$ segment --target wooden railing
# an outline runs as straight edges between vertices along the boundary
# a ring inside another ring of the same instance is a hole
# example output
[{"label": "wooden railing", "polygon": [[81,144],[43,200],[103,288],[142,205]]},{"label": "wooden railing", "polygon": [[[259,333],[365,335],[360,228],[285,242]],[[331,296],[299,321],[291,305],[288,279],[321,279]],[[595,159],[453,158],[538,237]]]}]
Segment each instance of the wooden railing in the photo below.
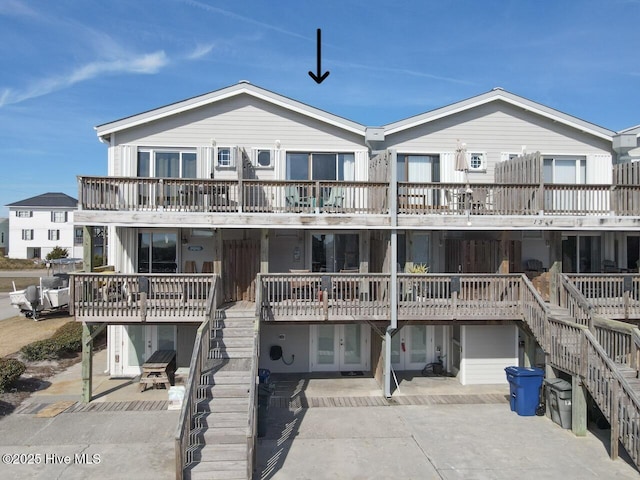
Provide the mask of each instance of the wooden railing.
[{"label": "wooden railing", "polygon": [[[384,182],[263,180],[248,179],[234,180],[121,177],[93,177],[79,176],[79,205],[81,210],[206,212],[287,213],[389,214],[389,184]],[[640,187],[633,185],[499,183],[475,184],[398,182],[398,214],[501,215],[537,215],[541,213],[552,215],[640,215]]]},{"label": "wooden railing", "polygon": [[198,410],[198,403],[204,399],[206,392],[199,388],[203,371],[208,359],[211,339],[212,324],[217,314],[219,278],[215,276],[208,292],[208,299],[206,307],[206,318],[198,329],[190,362],[189,373],[185,387],[185,393],[174,441],[175,446],[176,480],[182,480],[185,467],[192,463],[193,448],[191,448],[196,442],[196,438],[202,427],[196,417]]},{"label": "wooden railing", "polygon": [[[390,313],[390,274],[368,273],[291,273],[287,274],[262,274],[260,278],[263,310],[261,316],[263,320],[313,321],[322,320],[388,320]],[[401,320],[424,318],[450,320],[457,318],[483,319],[520,318],[520,275],[497,275],[399,274],[398,279],[398,315]]]},{"label": "wooden railing", "polygon": [[[256,459],[257,418],[258,412],[258,372],[260,353],[260,320],[258,315],[256,315],[253,350],[250,373],[251,377],[251,381],[249,389],[248,408],[249,408],[247,430],[247,479],[253,478],[253,472]],[[260,288],[256,293],[256,311],[262,303]]]},{"label": "wooden railing", "polygon": [[303,181],[225,180],[164,178],[113,177],[79,177],[79,205],[82,210],[133,211],[233,212],[264,213],[334,213],[357,214],[388,214],[388,183],[341,181]]},{"label": "wooden railing", "polygon": [[571,316],[578,324],[586,326],[592,331],[593,325],[593,307],[584,297],[572,282],[563,273],[557,274],[556,284],[558,289],[557,296],[560,307],[568,309]]},{"label": "wooden railing", "polygon": [[107,321],[111,323],[117,323],[153,321],[186,321],[195,322],[204,320],[208,301],[208,294],[215,278],[209,274],[153,274],[71,273],[70,279],[75,317],[79,321]]},{"label": "wooden railing", "polygon": [[640,319],[640,274],[567,274],[566,276],[593,307],[596,314],[610,318],[619,319]]}]

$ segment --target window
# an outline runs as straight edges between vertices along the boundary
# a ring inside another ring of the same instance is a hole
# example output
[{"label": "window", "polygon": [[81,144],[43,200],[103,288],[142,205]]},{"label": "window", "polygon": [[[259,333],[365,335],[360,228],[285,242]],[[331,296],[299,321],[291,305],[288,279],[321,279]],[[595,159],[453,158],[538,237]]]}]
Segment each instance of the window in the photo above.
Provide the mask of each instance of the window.
[{"label": "window", "polygon": [[440,164],[440,159],[439,155],[397,154],[397,180],[400,182],[439,182]]},{"label": "window", "polygon": [[543,162],[543,175],[544,183],[563,184],[586,184],[586,157],[556,156],[553,157],[544,157]]},{"label": "window", "polygon": [[138,234],[138,273],[176,273],[177,269],[177,234],[174,232],[153,231],[155,232],[144,232]]},{"label": "window", "polygon": [[217,157],[217,165],[220,167],[235,167],[235,161],[234,149],[227,147],[219,147]]},{"label": "window", "polygon": [[19,210],[17,211],[16,212],[16,217],[23,218],[28,218],[33,216],[33,212],[32,211],[24,210]]},{"label": "window", "polygon": [[74,245],[82,245],[83,243],[83,229],[81,228],[75,228],[74,231]]},{"label": "window", "polygon": [[197,178],[197,164],[196,153],[191,151],[146,149],[138,151],[138,158],[137,173],[138,177],[182,178]]},{"label": "window", "polygon": [[473,172],[474,171],[486,171],[486,166],[485,153],[473,152],[469,154],[469,171]]},{"label": "window", "polygon": [[252,153],[252,157],[253,165],[257,168],[268,168],[273,166],[274,152],[268,149],[253,149]]},{"label": "window", "polygon": [[288,152],[286,155],[286,179],[291,180],[324,180],[353,181],[355,178],[355,155],[352,153],[298,153]]},{"label": "window", "polygon": [[67,222],[67,212],[57,212],[53,211],[55,212],[51,212],[51,221],[54,223],[63,223]]},{"label": "window", "polygon": [[60,230],[51,229],[49,230],[48,231],[48,240],[55,241],[61,240],[60,239]]},{"label": "window", "polygon": [[22,232],[22,240],[33,240],[34,236],[34,230],[32,229],[23,229]]}]

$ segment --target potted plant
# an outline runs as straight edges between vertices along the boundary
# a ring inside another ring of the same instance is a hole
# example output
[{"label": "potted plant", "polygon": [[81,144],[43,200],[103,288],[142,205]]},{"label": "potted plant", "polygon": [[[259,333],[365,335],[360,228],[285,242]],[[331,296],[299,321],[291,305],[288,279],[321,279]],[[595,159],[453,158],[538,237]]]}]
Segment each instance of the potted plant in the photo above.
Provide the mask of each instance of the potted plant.
[{"label": "potted plant", "polygon": [[[417,280],[412,282],[412,287],[414,299],[417,301],[424,301],[427,291],[427,286],[425,280]],[[420,263],[416,263],[411,265],[408,269],[408,273],[415,274],[425,274],[429,272],[429,266]]]}]

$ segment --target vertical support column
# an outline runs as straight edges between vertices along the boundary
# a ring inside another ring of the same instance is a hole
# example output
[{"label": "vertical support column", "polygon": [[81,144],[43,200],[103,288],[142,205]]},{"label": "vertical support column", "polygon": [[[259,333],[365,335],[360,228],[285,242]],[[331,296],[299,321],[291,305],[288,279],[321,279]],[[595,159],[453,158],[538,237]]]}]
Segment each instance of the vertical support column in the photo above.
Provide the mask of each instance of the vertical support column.
[{"label": "vertical support column", "polygon": [[91,329],[90,324],[83,322],[82,325],[82,401],[85,403],[90,403],[92,396],[92,366],[93,344],[93,340],[91,337]]},{"label": "vertical support column", "polygon": [[391,358],[391,336],[393,331],[397,329],[398,319],[398,307],[397,246],[397,193],[398,189],[397,180],[397,153],[393,150],[389,150],[390,159],[389,164],[389,201],[390,223],[391,228],[390,235],[390,287],[389,291],[390,303],[390,324],[385,333],[385,347],[384,370],[385,377],[384,386],[384,393],[387,398],[391,398],[391,379],[392,375]]},{"label": "vertical support column", "polygon": [[577,436],[586,436],[587,430],[587,397],[586,390],[581,381],[579,375],[572,375],[572,403],[571,407],[572,413],[572,432]]},{"label": "vertical support column", "polygon": [[260,273],[269,273],[269,229],[263,228],[261,229],[260,246]]},{"label": "vertical support column", "polygon": [[222,262],[223,242],[222,235],[223,233],[221,229],[216,229],[214,237],[214,244],[213,267],[213,272],[218,275],[222,276]]},{"label": "vertical support column", "polygon": [[550,303],[554,305],[558,304],[559,300],[557,296],[558,289],[557,280],[557,274],[562,272],[562,241],[561,232],[557,231],[548,232],[550,245],[549,257],[550,261],[550,266],[549,270],[551,274],[550,283]]},{"label": "vertical support column", "polygon": [[93,252],[94,248],[93,227],[84,225],[83,227],[83,268],[85,272],[92,272],[95,266],[94,263]]},{"label": "vertical support column", "polygon": [[509,236],[510,236],[508,231],[501,231],[500,245],[499,247],[501,260],[498,273],[503,274],[508,274],[510,269],[509,268]]},{"label": "vertical support column", "polygon": [[536,342],[532,335],[522,330],[521,331],[524,337],[524,367],[535,367]]},{"label": "vertical support column", "polygon": [[[546,353],[545,358],[545,379],[549,380],[557,378],[557,374],[555,369],[550,365],[550,357],[549,353]],[[551,411],[548,404],[547,405],[545,415],[547,418],[551,419]],[[542,389],[546,388],[543,381]]]}]

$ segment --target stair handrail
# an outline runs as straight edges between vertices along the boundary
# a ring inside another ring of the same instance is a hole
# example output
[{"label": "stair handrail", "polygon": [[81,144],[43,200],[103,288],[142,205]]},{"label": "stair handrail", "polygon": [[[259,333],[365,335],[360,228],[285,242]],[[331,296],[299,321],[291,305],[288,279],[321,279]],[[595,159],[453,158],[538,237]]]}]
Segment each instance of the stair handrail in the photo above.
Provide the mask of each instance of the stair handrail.
[{"label": "stair handrail", "polygon": [[248,406],[247,441],[247,478],[252,478],[253,474],[253,469],[256,455],[255,448],[257,433],[258,397],[258,392],[257,388],[258,380],[258,371],[260,351],[259,334],[260,330],[261,316],[262,292],[260,274],[258,274],[256,293],[256,318],[254,324],[253,352],[251,366],[251,381],[249,389]]},{"label": "stair handrail", "polygon": [[593,321],[595,308],[568,278],[565,274],[561,272],[556,273],[558,281],[556,283],[558,291],[557,299],[560,307],[566,308],[570,311],[572,318],[576,319],[576,322],[589,328],[593,333]]},{"label": "stair handrail", "polygon": [[198,395],[198,387],[203,368],[206,363],[211,340],[211,324],[215,319],[218,302],[218,293],[219,275],[214,275],[207,299],[206,318],[198,328],[190,361],[189,374],[185,386],[185,392],[174,439],[175,460],[176,468],[176,480],[184,480],[184,469],[188,464],[187,451],[189,447],[194,423],[193,417],[199,400]]},{"label": "stair handrail", "polygon": [[[583,337],[586,341],[587,374],[582,381],[611,425],[611,458],[617,458],[617,446],[620,441],[637,466],[640,461],[640,452],[637,447],[640,440],[640,433],[637,428],[630,426],[632,421],[638,422],[640,415],[640,399],[636,392],[621,374],[613,361],[599,343],[593,334],[585,327],[581,326],[583,330]],[[593,365],[592,357],[595,356],[607,366],[608,373],[610,377],[606,379],[599,375],[588,375],[596,370],[597,366]],[[602,391],[603,382],[607,386],[606,391]],[[629,413],[630,408],[634,411]]]},{"label": "stair handrail", "polygon": [[521,309],[523,313],[523,318],[533,333],[544,351],[548,351],[549,340],[548,335],[548,317],[550,313],[549,307],[531,281],[526,275],[522,274],[521,280],[525,287],[521,289],[522,295],[522,300]]}]

